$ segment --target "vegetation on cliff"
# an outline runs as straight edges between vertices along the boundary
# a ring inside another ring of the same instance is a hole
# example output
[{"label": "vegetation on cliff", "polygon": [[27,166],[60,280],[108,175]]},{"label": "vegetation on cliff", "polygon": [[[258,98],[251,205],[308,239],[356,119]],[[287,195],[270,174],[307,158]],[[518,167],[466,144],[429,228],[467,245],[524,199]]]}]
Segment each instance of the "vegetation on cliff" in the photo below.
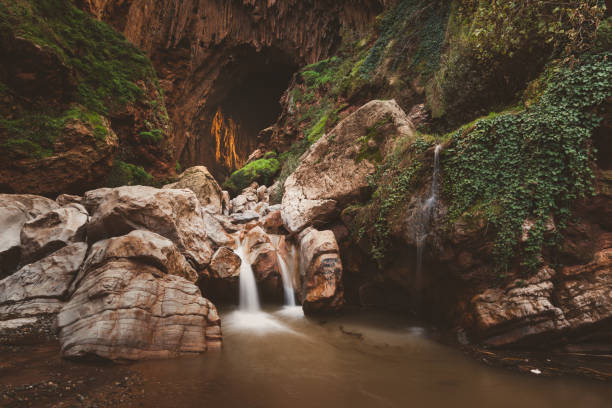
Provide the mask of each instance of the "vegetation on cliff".
[{"label": "vegetation on cliff", "polygon": [[[471,213],[484,217],[495,232],[494,264],[501,273],[521,258],[523,270],[532,270],[540,264],[544,252],[559,241],[575,200],[592,192],[594,150],[590,137],[601,121],[596,110],[610,97],[612,76],[609,49],[609,20],[604,20],[605,6],[600,0],[572,1],[562,5],[541,1],[525,3],[494,1],[486,4],[472,0],[429,2],[414,0],[402,0],[378,17],[375,31],[360,37],[354,33],[346,33],[338,55],[302,69],[291,91],[289,125],[299,129],[301,138],[288,153],[280,175],[286,178],[299,163],[299,157],[311,142],[310,133],[333,126],[351,107],[373,98],[394,98],[407,109],[420,102],[432,116],[417,123],[421,132],[415,141],[399,141],[394,153],[383,158],[367,157],[379,166],[371,181],[372,197],[368,202],[347,208],[346,213],[352,219],[355,240],[366,245],[375,259],[383,264],[390,248],[390,235],[414,193],[425,190],[431,171],[428,150],[437,142],[446,144],[443,160],[445,199],[450,205],[446,223]],[[533,223],[526,243],[520,244],[522,227],[526,219]],[[557,225],[554,233],[544,234],[551,219]],[[335,120],[326,119],[332,112]]]},{"label": "vegetation on cliff", "polygon": [[[135,120],[133,126],[123,124],[116,126],[111,123],[120,140],[119,161],[134,161],[149,164],[138,151],[138,144],[160,145],[168,134],[169,124],[162,93],[154,70],[146,55],[108,25],[79,10],[68,0],[23,0],[11,1],[1,0],[0,5],[0,39],[5,49],[3,56],[12,61],[1,70],[0,81],[4,83],[0,90],[3,105],[0,121],[0,143],[10,159],[42,158],[53,155],[55,145],[62,136],[62,130],[69,121],[78,119],[91,128],[97,137],[104,138],[106,131],[101,125],[101,117]],[[54,62],[42,68],[53,72],[49,77],[61,77],[54,94],[43,89],[25,92],[30,76],[32,82],[43,81],[42,74],[30,71],[36,58]],[[159,146],[160,158],[168,155],[169,146]],[[134,119],[128,119],[136,110],[142,112]]]}]

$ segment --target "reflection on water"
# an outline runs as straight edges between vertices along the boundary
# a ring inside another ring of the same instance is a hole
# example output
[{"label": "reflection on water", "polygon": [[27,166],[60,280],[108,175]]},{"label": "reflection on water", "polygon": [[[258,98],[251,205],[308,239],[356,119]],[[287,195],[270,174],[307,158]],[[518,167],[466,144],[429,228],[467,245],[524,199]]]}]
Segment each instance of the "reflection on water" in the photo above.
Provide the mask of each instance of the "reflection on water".
[{"label": "reflection on water", "polygon": [[488,367],[469,359],[456,350],[439,344],[427,337],[427,331],[408,322],[379,315],[349,315],[335,318],[307,319],[298,308],[285,308],[264,313],[247,313],[236,311],[222,313],[224,336],[223,350],[199,356],[166,361],[140,362],[133,367],[146,377],[145,406],[172,407],[216,406],[221,407],[412,407],[532,407],[543,408],[610,407],[612,388],[607,384],[568,378],[551,379],[517,374]]}]

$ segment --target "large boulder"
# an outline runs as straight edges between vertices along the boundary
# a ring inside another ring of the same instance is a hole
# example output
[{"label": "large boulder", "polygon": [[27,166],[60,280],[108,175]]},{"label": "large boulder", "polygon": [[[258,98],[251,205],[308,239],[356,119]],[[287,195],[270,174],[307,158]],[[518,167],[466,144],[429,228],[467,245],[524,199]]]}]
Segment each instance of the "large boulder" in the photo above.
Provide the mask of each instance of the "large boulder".
[{"label": "large boulder", "polygon": [[72,358],[95,356],[112,360],[133,360],[153,358],[166,358],[180,355],[198,353],[221,346],[220,320],[214,305],[202,296],[200,291],[193,282],[184,278],[195,279],[194,272],[171,241],[149,231],[134,231],[125,236],[112,238],[96,243],[90,253],[73,285],[71,298],[63,307],[58,317],[62,356]]},{"label": "large boulder", "polygon": [[223,212],[224,204],[222,191],[217,182],[205,166],[196,166],[185,170],[179,177],[179,181],[164,186],[163,189],[188,189],[194,192],[202,207],[210,212],[219,214]]},{"label": "large boulder", "polygon": [[89,217],[88,213],[82,205],[78,204],[69,204],[68,206],[50,211],[32,220],[25,223],[21,231],[22,253],[22,262],[26,263],[32,261],[39,259],[52,252],[71,243],[85,240],[86,227]]},{"label": "large boulder", "polygon": [[395,101],[376,101],[368,103],[343,120],[328,134],[321,137],[301,158],[299,167],[285,180],[282,204],[282,217],[287,228],[292,233],[299,232],[307,226],[326,222],[349,202],[359,199],[367,192],[368,187],[367,176],[375,172],[375,162],[381,157],[389,153],[395,140],[399,137],[413,134],[413,127],[406,115]]},{"label": "large boulder", "polygon": [[29,221],[52,210],[58,209],[59,205],[47,198],[31,195],[20,195],[0,194],[0,278],[1,278],[15,271],[21,259],[21,231],[24,224]]},{"label": "large boulder", "polygon": [[247,232],[245,242],[247,253],[247,258],[252,267],[256,279],[263,295],[271,299],[277,299],[282,297],[282,279],[277,251],[270,238],[260,226],[256,226]]},{"label": "large boulder", "polygon": [[198,283],[204,295],[215,303],[220,302],[236,303],[238,299],[240,270],[242,262],[239,256],[231,249],[227,247],[221,247],[215,253],[212,258],[211,263],[204,274],[202,274]]},{"label": "large boulder", "polygon": [[339,254],[339,248],[332,231],[318,231],[309,227],[300,234],[300,257],[302,265],[301,271],[302,289],[302,301],[304,312],[310,314],[334,312],[340,309],[344,304],[342,276],[342,264]]},{"label": "large boulder", "polygon": [[25,324],[34,325],[48,316],[57,314],[66,300],[71,282],[76,275],[86,255],[87,247],[86,243],[73,243],[32,264],[26,266],[10,276],[0,281],[0,326],[10,327],[14,330]]},{"label": "large boulder", "polygon": [[109,237],[124,235],[135,229],[144,229],[155,232],[171,240],[194,267],[199,271],[205,268],[209,263],[213,253],[211,246],[207,241],[206,228],[203,217],[203,210],[194,193],[189,190],[157,189],[152,187],[138,186],[126,186],[113,189],[94,190],[86,193],[84,199],[84,204],[90,208],[92,215],[87,230],[88,240],[92,242]]}]

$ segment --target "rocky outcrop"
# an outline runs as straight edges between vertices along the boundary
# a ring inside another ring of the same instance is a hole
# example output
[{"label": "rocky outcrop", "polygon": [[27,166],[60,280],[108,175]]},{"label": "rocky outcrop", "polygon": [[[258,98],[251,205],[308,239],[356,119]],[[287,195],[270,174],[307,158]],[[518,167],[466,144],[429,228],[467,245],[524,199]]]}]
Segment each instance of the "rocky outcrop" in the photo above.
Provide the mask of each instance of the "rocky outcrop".
[{"label": "rocky outcrop", "polygon": [[22,262],[26,263],[43,257],[43,256],[71,243],[85,241],[85,232],[89,216],[84,207],[79,204],[70,204],[65,207],[50,211],[24,224],[21,231],[22,255]]},{"label": "rocky outcrop", "polygon": [[87,228],[88,242],[94,242],[105,238],[127,234],[134,229],[144,229],[155,232],[171,240],[199,272],[209,264],[213,252],[211,246],[207,240],[202,208],[194,193],[189,190],[158,189],[150,187],[138,186],[127,186],[114,189],[95,190],[85,194],[84,204],[91,208],[91,219]]},{"label": "rocky outcrop", "polygon": [[213,304],[203,297],[193,282],[198,277],[171,241],[149,231],[133,231],[127,235],[108,239],[94,244],[86,261],[73,285],[73,292],[69,301],[60,312],[58,322],[63,357],[77,357],[96,356],[112,360],[134,360],[146,358],[165,358],[185,354],[198,353],[221,346],[220,320]]},{"label": "rocky outcrop", "polygon": [[20,261],[22,249],[21,246],[21,231],[24,224],[33,219],[52,210],[58,209],[59,205],[47,198],[31,195],[14,195],[0,194],[0,278],[14,272]]},{"label": "rocky outcrop", "polygon": [[49,316],[57,314],[67,299],[69,287],[84,259],[87,249],[87,244],[81,242],[71,244],[34,263],[28,265],[0,282],[0,327],[9,328],[15,330],[24,325],[36,326]]},{"label": "rocky outcrop", "polygon": [[103,119],[104,138],[97,136],[100,132],[87,123],[75,119],[66,124],[61,136],[56,141],[53,146],[53,153],[50,157],[38,158],[23,158],[13,161],[0,163],[0,184],[4,185],[3,189],[15,193],[31,193],[43,195],[53,195],[62,192],[79,193],[90,187],[98,186],[104,183],[113,164],[113,159],[118,147],[118,139],[107,120]]},{"label": "rocky outcrop", "polygon": [[342,274],[342,263],[340,258],[338,246],[332,231],[320,231],[310,228],[301,232],[299,245],[302,267],[301,271],[302,289],[302,300],[304,312],[310,314],[334,312],[340,309],[344,304]]},{"label": "rocky outcrop", "polygon": [[164,186],[163,189],[188,189],[194,192],[203,208],[212,213],[221,214],[224,207],[223,202],[222,191],[217,182],[205,166],[198,166],[187,169],[180,175],[178,181]]},{"label": "rocky outcrop", "polygon": [[413,127],[403,111],[394,101],[371,101],[342,121],[328,134],[321,137],[301,158],[299,167],[295,171],[285,182],[282,204],[282,217],[285,225],[291,233],[298,232],[310,225],[323,225],[331,220],[349,202],[358,201],[365,196],[368,187],[367,176],[372,174],[375,170],[376,157],[388,153],[392,147],[395,139],[404,136],[410,136],[413,132]]}]

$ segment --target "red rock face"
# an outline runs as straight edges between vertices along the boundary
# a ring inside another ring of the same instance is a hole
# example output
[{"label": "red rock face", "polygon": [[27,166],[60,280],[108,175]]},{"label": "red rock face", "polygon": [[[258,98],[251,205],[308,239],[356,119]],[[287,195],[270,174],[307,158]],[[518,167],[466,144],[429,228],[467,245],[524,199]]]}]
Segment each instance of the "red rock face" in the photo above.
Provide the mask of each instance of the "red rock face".
[{"label": "red rock face", "polygon": [[81,6],[97,17],[112,24],[130,40],[149,54],[157,70],[167,94],[167,104],[174,127],[174,146],[183,167],[204,163],[218,178],[234,168],[237,161],[218,156],[216,142],[211,130],[212,121],[219,108],[238,126],[235,151],[242,162],[256,146],[258,132],[274,122],[280,111],[278,101],[298,67],[328,57],[338,44],[341,28],[364,29],[387,1],[376,0],[342,1],[318,0],[307,2],[296,0],[247,0],[237,1],[215,0],[136,0],[129,2],[118,0],[81,0]]}]

